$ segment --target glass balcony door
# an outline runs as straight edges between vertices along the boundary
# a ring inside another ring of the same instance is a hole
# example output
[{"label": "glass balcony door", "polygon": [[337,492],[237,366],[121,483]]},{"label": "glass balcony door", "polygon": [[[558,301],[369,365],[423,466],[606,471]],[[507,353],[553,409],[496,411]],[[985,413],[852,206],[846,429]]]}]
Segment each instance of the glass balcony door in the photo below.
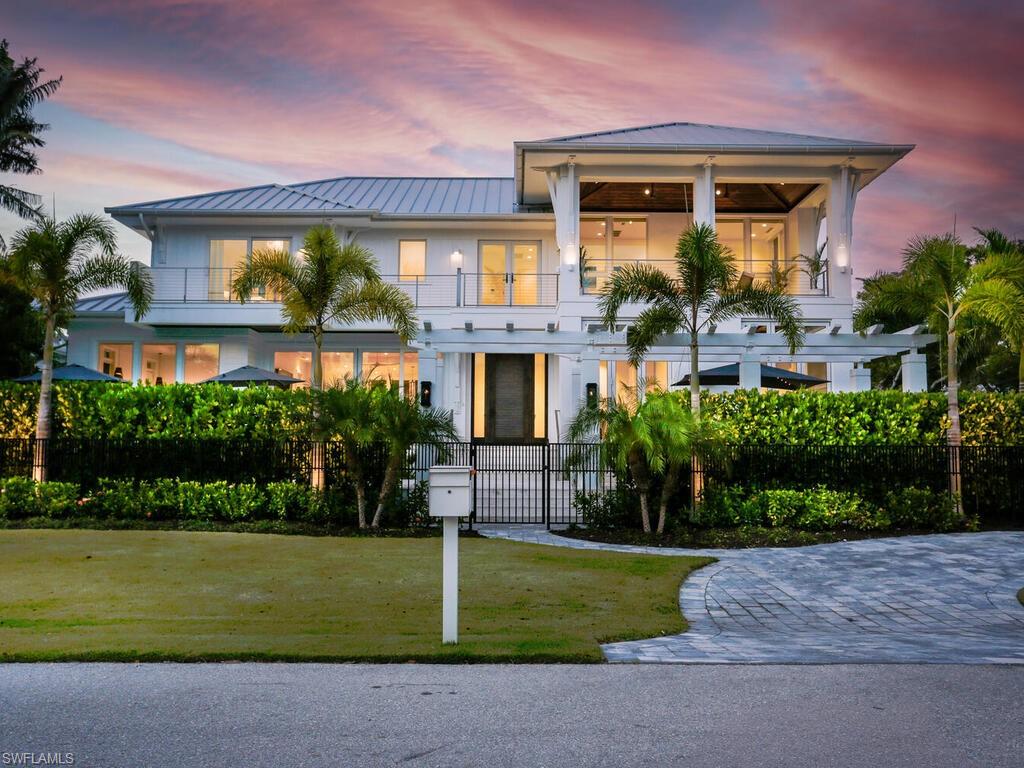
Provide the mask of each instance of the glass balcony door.
[{"label": "glass balcony door", "polygon": [[539,301],[539,284],[540,248],[537,242],[500,241],[496,242],[480,242],[480,262],[479,285],[480,305],[537,305]]}]

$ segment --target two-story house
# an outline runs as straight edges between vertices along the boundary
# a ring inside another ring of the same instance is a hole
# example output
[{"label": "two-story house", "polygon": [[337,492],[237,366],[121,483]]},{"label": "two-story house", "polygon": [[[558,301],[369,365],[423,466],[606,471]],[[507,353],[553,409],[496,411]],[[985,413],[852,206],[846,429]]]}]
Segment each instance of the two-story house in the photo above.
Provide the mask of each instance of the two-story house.
[{"label": "two-story house", "polygon": [[591,384],[605,396],[647,386],[673,387],[690,368],[685,337],[664,338],[639,372],[625,360],[624,327],[638,308],[627,308],[622,327],[610,330],[600,325],[596,297],[610,274],[625,264],[647,261],[672,274],[676,238],[692,222],[710,223],[734,253],[740,272],[774,283],[799,299],[808,332],[806,345],[793,355],[765,318],[743,317],[701,338],[701,368],[739,362],[739,387],[759,387],[762,363],[817,376],[832,390],[868,389],[871,380],[864,361],[902,351],[904,388],[924,389],[923,335],[852,333],[855,204],[862,190],[913,147],[686,123],[668,124],[515,143],[513,176],[505,178],[342,177],[288,185],[274,184],[107,208],[114,219],[151,240],[156,303],[137,323],[119,295],[82,300],[70,329],[68,360],[145,383],[195,382],[246,364],[310,379],[312,341],[280,332],[280,305],[267,293],[241,306],[231,292],[231,275],[259,247],[298,249],[308,226],[326,222],[346,241],[357,241],[374,251],[386,280],[403,287],[415,302],[422,331],[406,350],[384,326],[333,327],[325,342],[325,381],[374,376],[399,381],[410,391],[429,389],[431,404],[452,409],[465,438],[500,441],[559,440]]}]

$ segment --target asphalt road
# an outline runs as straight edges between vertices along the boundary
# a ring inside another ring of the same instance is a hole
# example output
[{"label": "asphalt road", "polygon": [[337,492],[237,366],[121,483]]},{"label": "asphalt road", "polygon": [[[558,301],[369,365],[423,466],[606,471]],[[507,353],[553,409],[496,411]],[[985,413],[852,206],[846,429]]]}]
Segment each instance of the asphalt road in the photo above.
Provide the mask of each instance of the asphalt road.
[{"label": "asphalt road", "polygon": [[260,665],[254,664],[172,665],[61,664],[57,665],[0,665],[0,766],[11,764],[13,752],[72,754],[75,766],[585,766],[917,766],[1024,766],[1024,666],[590,666]]}]

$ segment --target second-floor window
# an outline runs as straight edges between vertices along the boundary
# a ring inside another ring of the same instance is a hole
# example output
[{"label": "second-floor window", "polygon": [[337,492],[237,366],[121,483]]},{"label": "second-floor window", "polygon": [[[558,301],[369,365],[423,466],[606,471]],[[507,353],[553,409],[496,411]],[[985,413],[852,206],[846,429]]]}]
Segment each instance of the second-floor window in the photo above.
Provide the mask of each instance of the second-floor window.
[{"label": "second-floor window", "polygon": [[[232,301],[236,299],[232,288],[232,284],[240,269],[248,263],[254,251],[290,251],[291,240],[286,238],[250,238],[248,239],[215,239],[210,241],[208,296],[208,301]],[[274,299],[263,288],[254,293],[253,299]]]},{"label": "second-floor window", "polygon": [[426,255],[426,240],[399,240],[399,281],[417,281],[425,277]]}]

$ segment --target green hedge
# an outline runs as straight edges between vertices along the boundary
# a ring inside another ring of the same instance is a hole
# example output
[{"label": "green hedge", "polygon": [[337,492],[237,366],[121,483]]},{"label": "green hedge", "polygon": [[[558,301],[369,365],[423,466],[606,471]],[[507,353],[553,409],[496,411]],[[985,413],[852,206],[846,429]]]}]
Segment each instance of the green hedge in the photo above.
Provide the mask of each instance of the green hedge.
[{"label": "green hedge", "polygon": [[[79,517],[110,520],[191,521],[218,523],[233,523],[267,521],[304,523],[320,526],[355,527],[357,518],[352,493],[332,490],[318,491],[307,485],[288,482],[273,482],[268,484],[182,481],[171,478],[143,481],[100,478],[94,491],[84,494],[76,483],[54,482],[36,483],[27,477],[0,478],[0,520],[18,520],[31,518],[70,519]],[[404,528],[428,525],[425,484],[421,483],[386,507],[383,527]]]},{"label": "green hedge", "polygon": [[[942,393],[906,393],[895,391],[873,391],[853,393],[830,393],[810,391],[782,393],[747,390],[724,394],[705,393],[702,399],[703,413],[728,423],[731,441],[739,444],[840,445],[919,445],[940,444],[945,440],[946,418],[946,398]],[[1024,395],[974,392],[962,392],[961,403],[963,442],[967,445],[1024,445]]]},{"label": "green hedge", "polygon": [[[177,384],[157,387],[65,382],[55,385],[54,434],[94,438],[181,437],[233,437],[275,439],[300,435],[310,420],[309,390],[286,391],[262,387],[236,390],[225,386]],[[898,445],[940,444],[944,439],[946,404],[942,393],[909,394],[896,391],[767,393],[742,391],[726,394],[703,394],[704,413],[726,420],[733,440],[739,444]],[[961,393],[963,439],[966,445],[1024,445],[1024,394]],[[33,433],[38,386],[0,381],[0,437],[28,437]]]},{"label": "green hedge", "polygon": [[884,531],[894,529],[941,531],[953,530],[964,525],[959,519],[953,497],[946,493],[910,487],[890,492],[882,504],[876,505],[853,492],[830,489],[823,486],[801,489],[778,488],[754,490],[741,485],[708,488],[693,518],[693,522],[704,527],[735,527],[739,526],[784,527],[800,530],[817,531],[849,529],[859,531]]},{"label": "green hedge", "polygon": [[[268,387],[237,389],[221,385],[192,385],[140,386],[78,382],[61,382],[54,386],[53,434],[87,438],[129,438],[162,437],[279,439],[299,435],[309,425],[310,403],[309,390],[284,390]],[[29,437],[34,431],[38,385],[0,382],[0,437]]]}]

